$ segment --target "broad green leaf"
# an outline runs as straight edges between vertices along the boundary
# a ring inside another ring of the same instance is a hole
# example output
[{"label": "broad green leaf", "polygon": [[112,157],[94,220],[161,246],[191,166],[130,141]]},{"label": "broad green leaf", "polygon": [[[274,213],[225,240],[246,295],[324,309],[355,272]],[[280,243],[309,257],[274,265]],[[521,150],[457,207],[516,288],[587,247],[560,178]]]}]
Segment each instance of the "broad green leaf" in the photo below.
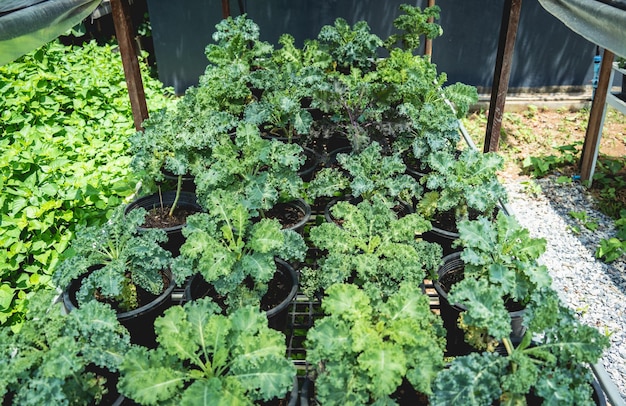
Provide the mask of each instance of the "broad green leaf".
[{"label": "broad green leaf", "polygon": [[440,372],[435,380],[433,389],[434,393],[430,398],[430,404],[434,406],[445,406],[457,404],[472,406],[480,406],[489,405],[501,396],[499,379],[507,364],[506,360],[494,353],[471,353],[471,354],[457,358],[451,363],[450,367]]}]

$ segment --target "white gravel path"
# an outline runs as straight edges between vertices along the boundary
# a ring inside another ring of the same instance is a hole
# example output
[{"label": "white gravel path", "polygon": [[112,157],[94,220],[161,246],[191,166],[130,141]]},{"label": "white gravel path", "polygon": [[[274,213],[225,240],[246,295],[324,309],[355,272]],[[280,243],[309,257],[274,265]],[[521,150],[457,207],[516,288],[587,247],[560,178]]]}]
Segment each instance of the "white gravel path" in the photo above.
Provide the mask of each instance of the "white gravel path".
[{"label": "white gravel path", "polygon": [[[541,192],[536,196],[529,192],[524,180],[516,179],[503,182],[509,193],[508,208],[522,226],[528,229],[533,236],[546,238],[548,243],[546,252],[540,260],[550,269],[553,280],[553,286],[563,301],[576,311],[584,322],[610,334],[611,347],[605,354],[601,361],[609,376],[621,394],[622,398],[626,401],[626,258],[623,257],[609,264],[596,260],[594,254],[600,240],[613,236],[614,229],[612,220],[595,210],[593,200],[586,192],[585,188],[578,184],[557,184],[555,176],[532,181],[541,187]],[[593,232],[585,228],[581,221],[574,218],[568,213],[572,212],[586,212],[588,221],[598,222],[599,228]],[[574,230],[580,228],[579,233]]]}]

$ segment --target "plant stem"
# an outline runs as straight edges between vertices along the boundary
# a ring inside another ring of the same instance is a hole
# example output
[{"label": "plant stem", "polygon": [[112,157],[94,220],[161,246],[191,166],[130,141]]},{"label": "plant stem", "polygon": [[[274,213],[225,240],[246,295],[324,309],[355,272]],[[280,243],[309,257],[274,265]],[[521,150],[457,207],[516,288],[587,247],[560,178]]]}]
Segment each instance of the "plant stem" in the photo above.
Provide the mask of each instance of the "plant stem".
[{"label": "plant stem", "polygon": [[175,199],[170,209],[169,214],[170,217],[173,216],[174,211],[177,206],[179,199],[181,191],[182,185],[182,175],[178,175],[177,186]]},{"label": "plant stem", "polygon": [[513,352],[514,348],[512,343],[508,337],[504,337],[502,341],[508,354],[511,355]]}]

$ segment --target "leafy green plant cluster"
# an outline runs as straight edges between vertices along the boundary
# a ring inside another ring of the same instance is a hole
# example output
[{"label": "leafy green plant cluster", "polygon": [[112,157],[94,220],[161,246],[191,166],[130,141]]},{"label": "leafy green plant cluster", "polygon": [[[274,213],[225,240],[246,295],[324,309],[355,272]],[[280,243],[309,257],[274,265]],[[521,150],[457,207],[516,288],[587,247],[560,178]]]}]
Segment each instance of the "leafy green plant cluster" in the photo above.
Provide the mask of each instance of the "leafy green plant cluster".
[{"label": "leafy green plant cluster", "polygon": [[431,312],[428,299],[415,284],[408,282],[398,286],[396,292],[382,301],[370,300],[369,296],[355,285],[347,284],[334,284],[329,289],[321,304],[326,316],[317,322],[307,335],[307,359],[317,365],[318,375],[316,379],[316,399],[323,405],[370,404],[397,405],[392,397],[405,378],[416,390],[425,395],[432,394],[431,385],[435,377],[443,368],[444,331],[440,319]]},{"label": "leafy green plant cluster", "polygon": [[495,221],[480,216],[477,220],[465,220],[458,222],[459,238],[455,244],[464,248],[461,255],[464,265],[463,279],[453,284],[449,292],[448,299],[451,303],[458,303],[467,307],[467,311],[462,313],[462,323],[467,331],[466,340],[478,349],[486,344],[480,341],[484,338],[476,331],[488,331],[490,336],[499,341],[511,334],[510,309],[541,307],[552,282],[547,267],[538,263],[539,257],[545,252],[546,239],[532,238],[528,230],[520,226],[515,218],[499,212]]},{"label": "leafy green plant cluster", "polygon": [[306,249],[305,243],[301,235],[292,230],[284,230],[276,219],[263,219],[253,222],[250,212],[242,203],[234,198],[226,199],[215,197],[208,206],[208,213],[199,213],[188,217],[186,226],[183,232],[187,239],[181,248],[181,255],[174,260],[173,271],[182,279],[198,272],[205,281],[213,285],[218,295],[224,297],[227,305],[234,307],[245,305],[258,305],[268,289],[268,285],[276,272],[275,256],[285,260],[303,260]]},{"label": "leafy green plant cluster", "polygon": [[227,316],[221,314],[221,309],[208,297],[170,308],[154,322],[159,346],[152,350],[138,346],[131,349],[126,355],[120,367],[121,375],[118,387],[122,394],[144,405],[179,404],[211,404],[250,405],[285,397],[292,387],[296,372],[293,363],[285,357],[286,349],[284,335],[267,327],[267,317],[255,307],[241,307]]},{"label": "leafy green plant cluster", "polygon": [[[134,191],[135,181],[129,171],[128,138],[135,130],[120,55],[113,46],[99,46],[94,42],[79,46],[64,46],[57,42],[52,42],[0,68],[0,186],[3,192],[0,198],[1,226],[0,235],[0,325],[17,325],[21,322],[31,292],[47,286],[53,269],[77,228],[102,222],[107,210],[118,205]],[[152,109],[164,107],[170,101],[159,82],[144,74],[145,93]]]},{"label": "leafy green plant cluster", "polygon": [[425,196],[418,203],[418,210],[429,218],[439,213],[452,211],[456,220],[467,219],[472,210],[476,213],[490,216],[500,201],[506,200],[506,191],[497,178],[497,172],[503,168],[503,157],[494,153],[481,153],[472,149],[465,149],[456,157],[452,154],[444,150],[431,153],[428,158],[428,165],[433,170],[422,178],[426,188]]},{"label": "leafy green plant cluster", "polygon": [[626,190],[626,180],[624,177],[624,171],[626,167],[626,160],[622,158],[612,158],[604,156],[598,158],[592,186],[592,191],[598,198],[598,207],[604,213],[614,218],[619,218],[621,211],[626,209],[626,197],[623,191]]},{"label": "leafy green plant cluster", "polygon": [[545,176],[555,169],[577,164],[580,152],[578,147],[579,143],[572,144],[555,147],[555,149],[560,153],[557,155],[550,155],[537,157],[531,156],[527,156],[522,163],[524,169],[534,177],[541,177]]},{"label": "leafy green plant cluster", "polygon": [[307,190],[307,198],[314,199],[321,196],[331,197],[339,195],[348,195],[365,200],[371,200],[375,197],[384,200],[391,207],[395,205],[400,201],[409,202],[420,195],[421,189],[419,185],[411,176],[406,174],[406,166],[399,154],[383,155],[381,145],[374,141],[358,154],[339,153],[336,157],[339,167],[323,168],[309,184]]},{"label": "leafy green plant cluster", "polygon": [[300,196],[303,183],[297,172],[303,163],[302,149],[299,145],[263,138],[258,127],[252,124],[243,122],[237,127],[235,137],[221,137],[215,142],[209,157],[197,163],[192,169],[197,187],[196,193],[201,205],[209,205],[208,201],[217,194],[243,203],[253,216],[257,216],[270,209],[280,200],[292,200]]},{"label": "leafy green plant cluster", "polygon": [[400,10],[404,13],[395,19],[393,23],[394,27],[401,32],[393,34],[383,42],[386,49],[391,49],[399,43],[402,48],[406,50],[415,50],[419,48],[420,44],[420,38],[424,37],[429,39],[433,39],[443,34],[443,30],[441,26],[433,21],[439,19],[441,9],[437,6],[426,7],[423,11],[418,7],[411,6],[407,4],[400,4]]},{"label": "leafy green plant cluster", "polygon": [[612,262],[619,258],[626,253],[626,210],[622,210],[620,214],[620,218],[616,220],[614,224],[616,229],[616,233],[615,236],[610,238],[601,240],[595,252],[595,256],[607,262]]},{"label": "leafy green plant cluster", "polygon": [[551,305],[528,315],[528,329],[520,343],[514,343],[507,337],[503,339],[503,349],[499,352],[477,352],[455,358],[447,369],[438,374],[433,385],[434,395],[430,397],[430,405],[448,405],[458,403],[474,406],[489,404],[499,400],[502,405],[534,404],[542,399],[544,404],[552,405],[565,404],[596,405],[592,398],[591,373],[586,364],[595,362],[609,345],[608,337],[600,334],[597,329],[583,324],[577,319],[572,310],[558,304],[553,291]]},{"label": "leafy green plant cluster", "polygon": [[331,209],[333,215],[341,225],[329,222],[321,224],[311,229],[310,238],[314,246],[327,252],[318,262],[318,268],[306,268],[302,270],[302,286],[305,293],[312,297],[335,283],[351,281],[359,286],[374,299],[387,297],[397,289],[399,283],[404,281],[419,285],[425,277],[432,277],[440,263],[442,254],[440,245],[423,241],[417,236],[430,229],[430,223],[420,215],[415,213],[398,218],[385,202],[378,198],[371,201],[365,200],[356,206],[346,201],[337,202]]},{"label": "leafy green plant cluster", "polygon": [[56,285],[65,288],[74,280],[85,276],[76,295],[77,303],[81,306],[90,301],[99,300],[113,300],[115,305],[124,312],[138,308],[138,287],[158,297],[166,287],[162,274],[170,269],[172,254],[159,245],[167,240],[167,234],[163,229],[151,228],[139,231],[139,227],[143,224],[146,210],[140,207],[124,214],[124,206],[118,206],[108,221],[100,226],[85,227],[78,230],[67,252],[68,258],[58,264],[53,277]]},{"label": "leafy green plant cluster", "polygon": [[16,334],[8,328],[0,328],[0,362],[3,372],[0,378],[0,397],[4,404],[24,405],[51,404],[83,405],[88,404],[111,404],[116,397],[114,376],[130,346],[130,336],[117,320],[115,312],[105,304],[92,302],[66,315],[62,311],[62,304],[53,303],[55,292],[51,290],[42,290],[32,297],[27,318],[20,331]]},{"label": "leafy green plant cluster", "polygon": [[327,49],[333,59],[337,62],[340,67],[346,68],[352,66],[364,69],[368,69],[376,58],[378,49],[383,45],[383,41],[377,36],[371,33],[367,22],[363,21],[359,21],[351,27],[344,18],[337,18],[333,25],[327,25],[322,27],[318,36],[322,49]]}]

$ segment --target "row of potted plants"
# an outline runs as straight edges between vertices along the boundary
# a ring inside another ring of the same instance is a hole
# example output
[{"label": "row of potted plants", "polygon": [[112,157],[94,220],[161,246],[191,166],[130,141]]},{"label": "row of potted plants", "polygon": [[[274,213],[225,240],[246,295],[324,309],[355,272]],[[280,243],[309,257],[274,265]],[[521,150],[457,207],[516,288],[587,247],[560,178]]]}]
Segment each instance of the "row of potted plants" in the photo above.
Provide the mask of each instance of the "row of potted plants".
[{"label": "row of potted plants", "polygon": [[[442,32],[428,17],[438,17],[438,8],[421,9],[405,5],[394,24],[399,31],[383,42],[362,21],[352,26],[340,18],[298,49],[289,34],[281,37],[279,49],[259,40],[258,26],[244,16],[222,20],[206,52],[209,64],[198,86],[190,89],[171,110],[152,115],[132,140],[133,166],[140,176],[145,197],[118,209],[103,227],[82,229],[55,273],[55,283],[62,289],[66,315],[43,304],[25,327],[26,334],[8,335],[2,361],[8,374],[0,380],[0,394],[16,403],[32,404],[32,399],[103,400],[108,392],[119,402],[129,399],[140,404],[189,403],[294,404],[298,401],[297,370],[286,357],[285,308],[299,290],[320,303],[324,314],[306,334],[306,354],[314,389],[302,401],[323,404],[523,404],[536,395],[547,404],[594,404],[590,375],[585,364],[596,360],[608,344],[607,338],[579,321],[559,303],[546,268],[538,263],[546,241],[534,239],[498,206],[506,195],[496,176],[503,163],[499,156],[459,148],[458,119],[476,99],[475,90],[460,84],[444,87],[445,78],[427,58],[413,55],[422,35],[434,37]],[[434,280],[439,290],[440,314],[434,312],[423,289],[424,280]],[[89,342],[89,351],[56,346],[66,341]],[[279,211],[303,219],[278,220]],[[295,201],[303,203],[292,211],[286,203]],[[446,268],[461,270],[449,278]]]}]

